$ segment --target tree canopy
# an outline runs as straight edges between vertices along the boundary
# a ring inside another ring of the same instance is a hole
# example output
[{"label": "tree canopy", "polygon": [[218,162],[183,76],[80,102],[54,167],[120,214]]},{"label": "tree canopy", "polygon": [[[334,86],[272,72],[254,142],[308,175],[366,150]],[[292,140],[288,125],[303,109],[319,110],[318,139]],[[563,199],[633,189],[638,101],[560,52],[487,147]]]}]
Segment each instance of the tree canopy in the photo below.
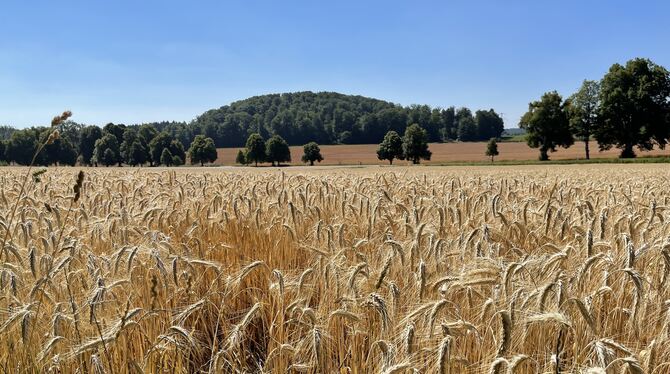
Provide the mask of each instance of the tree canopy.
[{"label": "tree canopy", "polygon": [[430,160],[432,153],[428,149],[428,138],[427,131],[422,128],[417,124],[410,125],[405,132],[403,139],[403,152],[406,159],[411,160],[413,164],[419,164],[421,159]]},{"label": "tree canopy", "polygon": [[668,121],[668,114],[670,110],[670,75],[666,69],[646,59],[639,58],[628,61],[625,66],[614,64],[609,70],[600,83],[599,99],[600,103],[598,113],[597,124],[594,135],[601,149],[609,149],[614,146],[622,150],[621,157],[636,157],[632,147],[636,146],[642,150],[651,150],[655,144],[663,148],[667,142],[670,131],[670,125]]},{"label": "tree canopy", "polygon": [[395,131],[391,130],[385,136],[383,140],[379,145],[377,152],[377,156],[379,160],[388,160],[391,165],[394,159],[404,160],[404,155],[402,142],[402,138]]},{"label": "tree canopy", "polygon": [[208,138],[203,135],[199,135],[195,137],[188,151],[188,155],[190,159],[191,164],[195,164],[200,163],[202,167],[205,163],[210,163],[215,161],[218,157],[216,148],[212,138]]},{"label": "tree canopy", "polygon": [[123,160],[120,153],[120,147],[117,139],[112,133],[107,133],[95,142],[94,154],[93,155],[94,163],[99,163],[103,165],[108,166],[119,163]]},{"label": "tree canopy", "polygon": [[258,133],[254,133],[249,136],[246,143],[246,159],[248,163],[253,163],[257,166],[259,162],[264,162],[266,158],[266,149],[265,142],[262,136]]},{"label": "tree canopy", "polygon": [[283,162],[290,162],[291,158],[290,149],[288,144],[282,137],[278,135],[274,135],[267,141],[266,146],[266,161],[271,162],[273,166],[276,162],[279,166]]},{"label": "tree canopy", "polygon": [[309,162],[312,167],[315,161],[320,162],[324,160],[323,156],[321,154],[319,145],[315,142],[309,142],[303,146],[303,155],[301,159],[303,163]]},{"label": "tree canopy", "polygon": [[495,138],[491,138],[487,144],[485,155],[491,158],[491,162],[493,163],[494,161],[494,157],[499,155],[498,147],[497,142]]},{"label": "tree canopy", "polygon": [[570,129],[566,106],[561,97],[556,91],[544,93],[539,101],[534,101],[529,104],[529,110],[522,116],[519,126],[527,131],[526,141],[531,148],[540,148],[540,161],[549,160],[548,151],[555,152],[557,146],[567,147],[571,146],[574,142]]},{"label": "tree canopy", "polygon": [[574,136],[583,142],[585,147],[585,158],[590,159],[589,141],[594,130],[597,124],[599,105],[599,83],[594,81],[584,80],[579,90],[574,94],[568,98],[568,105],[567,107],[571,130]]}]

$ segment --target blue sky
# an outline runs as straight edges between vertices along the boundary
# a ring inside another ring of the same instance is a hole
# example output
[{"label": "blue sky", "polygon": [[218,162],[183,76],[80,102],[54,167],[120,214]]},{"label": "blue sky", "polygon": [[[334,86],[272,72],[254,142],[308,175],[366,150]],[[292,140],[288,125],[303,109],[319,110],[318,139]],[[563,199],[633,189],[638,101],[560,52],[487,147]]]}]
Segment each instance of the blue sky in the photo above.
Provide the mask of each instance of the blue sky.
[{"label": "blue sky", "polygon": [[375,97],[406,105],[416,103],[444,107],[452,105],[495,109],[503,114],[507,127],[515,127],[529,102],[550,89],[569,96],[585,78],[599,80],[611,64],[640,56],[670,68],[670,1],[569,0],[557,1],[361,1],[139,1],[24,1],[7,0],[0,3],[0,123],[21,127],[48,123],[52,116],[67,108],[74,112],[73,120],[89,124],[132,123],[166,120],[191,120],[204,111],[253,95],[301,90],[331,91]]}]

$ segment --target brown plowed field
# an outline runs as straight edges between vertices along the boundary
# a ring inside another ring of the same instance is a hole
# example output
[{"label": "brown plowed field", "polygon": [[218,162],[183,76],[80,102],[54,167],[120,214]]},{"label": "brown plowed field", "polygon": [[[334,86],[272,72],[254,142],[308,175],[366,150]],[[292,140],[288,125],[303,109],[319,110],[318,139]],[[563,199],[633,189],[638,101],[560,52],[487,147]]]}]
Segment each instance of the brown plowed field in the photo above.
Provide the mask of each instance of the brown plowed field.
[{"label": "brown plowed field", "polygon": [[[324,145],[320,147],[324,160],[321,164],[328,165],[387,164],[387,162],[378,160],[376,154],[377,145]],[[467,143],[430,143],[429,148],[433,153],[431,161],[427,164],[451,162],[479,162],[489,160],[485,155],[486,142],[469,142]],[[528,147],[526,143],[518,142],[498,142],[499,155],[495,160],[536,160],[539,154],[539,150]],[[567,149],[560,148],[554,153],[549,153],[552,160],[584,158],[584,148],[582,143],[578,143]],[[235,163],[235,158],[239,148],[219,148],[218,153],[217,165],[231,165]],[[598,151],[597,143],[591,141],[591,158],[612,158],[617,157],[620,151],[616,149],[602,152]],[[300,164],[300,159],[302,155],[302,146],[291,147],[292,164]],[[670,155],[670,150],[660,150],[656,149],[650,152],[643,152],[636,150],[638,156]],[[394,161],[398,164],[406,164],[406,161]]]}]

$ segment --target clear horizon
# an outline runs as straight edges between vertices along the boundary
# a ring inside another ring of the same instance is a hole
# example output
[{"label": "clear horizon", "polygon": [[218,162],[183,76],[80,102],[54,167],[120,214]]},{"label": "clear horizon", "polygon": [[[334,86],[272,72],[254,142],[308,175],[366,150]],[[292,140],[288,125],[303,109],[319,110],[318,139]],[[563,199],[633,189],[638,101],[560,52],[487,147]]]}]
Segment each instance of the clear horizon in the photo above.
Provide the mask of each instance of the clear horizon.
[{"label": "clear horizon", "polygon": [[502,114],[507,128],[516,127],[529,102],[554,89],[566,97],[576,90],[584,79],[600,79],[612,64],[642,56],[670,68],[670,33],[665,26],[670,3],[659,1],[568,1],[550,4],[525,1],[444,2],[348,1],[325,4],[297,1],[283,3],[267,2],[213,2],[182,3],[170,1],[118,2],[103,4],[82,1],[7,3],[0,18],[0,124],[19,128],[47,124],[55,114],[72,109],[75,122],[102,125],[109,122],[130,124],[159,121],[189,121],[204,112],[251,96],[298,91],[329,91],[372,97],[404,105],[427,104],[434,107],[465,106],[473,110],[492,108]]}]

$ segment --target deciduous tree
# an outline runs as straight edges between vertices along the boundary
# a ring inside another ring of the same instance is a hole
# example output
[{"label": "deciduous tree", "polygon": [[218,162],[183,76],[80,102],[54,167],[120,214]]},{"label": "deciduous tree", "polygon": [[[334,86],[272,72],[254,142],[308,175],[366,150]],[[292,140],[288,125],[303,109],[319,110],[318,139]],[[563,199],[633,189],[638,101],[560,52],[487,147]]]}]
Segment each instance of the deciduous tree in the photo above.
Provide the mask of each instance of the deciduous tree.
[{"label": "deciduous tree", "polygon": [[594,81],[584,80],[578,92],[569,97],[567,106],[571,131],[575,137],[584,142],[585,152],[585,158],[590,159],[589,141],[593,131],[597,124],[597,115],[599,108],[599,83]]},{"label": "deciduous tree", "polygon": [[249,163],[254,162],[256,167],[259,162],[264,162],[266,158],[265,150],[266,152],[265,142],[259,133],[254,133],[249,136],[246,143],[246,158]]},{"label": "deciduous tree", "polygon": [[393,131],[389,131],[384,137],[383,141],[379,145],[377,151],[377,155],[379,160],[388,160],[391,165],[392,165],[394,159],[398,159],[403,160],[404,156],[402,143],[402,139],[397,132]]},{"label": "deciduous tree", "polygon": [[323,156],[321,154],[319,145],[315,142],[311,142],[303,145],[303,155],[301,159],[303,163],[309,162],[312,167],[315,161],[320,162],[324,160]]},{"label": "deciduous tree", "polygon": [[274,167],[275,161],[279,166],[283,162],[291,162],[291,156],[289,146],[287,142],[279,135],[274,135],[267,141],[266,146],[266,161],[270,161]]},{"label": "deciduous tree", "polygon": [[574,142],[570,129],[566,108],[561,96],[557,92],[553,91],[544,94],[539,101],[530,102],[528,112],[524,114],[519,123],[520,127],[526,130],[527,134],[526,137],[527,143],[531,148],[540,148],[540,155],[539,160],[544,161],[549,160],[548,151],[555,152],[558,146],[566,148],[572,145]]},{"label": "deciduous tree", "polygon": [[651,150],[656,145],[663,149],[668,140],[670,128],[667,116],[670,109],[670,75],[666,69],[646,59],[639,58],[628,61],[625,66],[615,63],[601,81],[599,95],[600,103],[597,124],[594,134],[601,150],[609,149],[615,147],[622,149],[620,157],[625,158],[635,157],[634,146],[642,150]]},{"label": "deciduous tree", "polygon": [[426,131],[416,124],[414,124],[409,126],[405,132],[403,139],[403,152],[406,159],[411,160],[413,164],[419,164],[421,159],[430,160],[432,154],[428,147],[428,139]]}]

